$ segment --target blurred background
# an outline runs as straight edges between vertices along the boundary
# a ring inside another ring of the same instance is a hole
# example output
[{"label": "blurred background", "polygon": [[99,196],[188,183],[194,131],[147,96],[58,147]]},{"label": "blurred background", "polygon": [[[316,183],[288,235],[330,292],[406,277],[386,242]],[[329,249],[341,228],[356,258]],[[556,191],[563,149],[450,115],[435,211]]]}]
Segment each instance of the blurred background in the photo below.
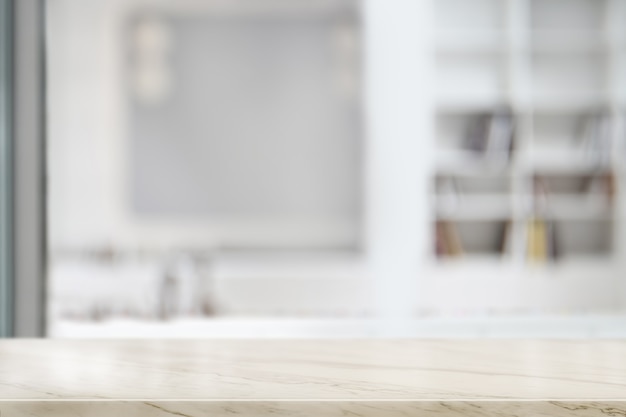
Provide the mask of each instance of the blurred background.
[{"label": "blurred background", "polygon": [[48,336],[57,337],[626,337],[626,241],[624,195],[626,142],[626,0],[98,0],[58,0],[47,2]]}]

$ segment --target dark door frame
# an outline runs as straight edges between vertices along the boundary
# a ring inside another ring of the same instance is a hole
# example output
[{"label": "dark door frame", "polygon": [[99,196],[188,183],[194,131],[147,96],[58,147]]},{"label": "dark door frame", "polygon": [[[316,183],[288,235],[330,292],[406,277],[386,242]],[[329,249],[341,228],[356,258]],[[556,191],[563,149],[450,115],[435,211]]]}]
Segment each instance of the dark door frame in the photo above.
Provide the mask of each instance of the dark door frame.
[{"label": "dark door frame", "polygon": [[45,337],[46,301],[46,249],[45,204],[46,200],[45,117],[44,0],[0,0],[0,337]]}]

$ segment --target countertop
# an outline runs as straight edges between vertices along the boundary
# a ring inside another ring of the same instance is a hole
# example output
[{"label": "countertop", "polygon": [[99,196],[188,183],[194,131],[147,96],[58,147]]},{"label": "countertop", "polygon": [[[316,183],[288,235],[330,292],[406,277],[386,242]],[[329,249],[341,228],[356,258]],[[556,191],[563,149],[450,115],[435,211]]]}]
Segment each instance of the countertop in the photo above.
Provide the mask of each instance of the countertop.
[{"label": "countertop", "polygon": [[1,340],[0,345],[0,416],[240,416],[244,417],[275,416],[367,417],[440,415],[449,416],[626,416],[626,341],[435,340],[206,340]]}]

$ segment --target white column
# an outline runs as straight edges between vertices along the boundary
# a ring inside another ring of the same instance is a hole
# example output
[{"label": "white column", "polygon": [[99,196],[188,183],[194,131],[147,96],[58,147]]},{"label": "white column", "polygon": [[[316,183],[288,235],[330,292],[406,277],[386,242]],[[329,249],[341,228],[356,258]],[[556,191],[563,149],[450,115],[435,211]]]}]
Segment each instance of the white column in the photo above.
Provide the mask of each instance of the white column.
[{"label": "white column", "polygon": [[381,336],[401,337],[410,335],[410,321],[419,303],[419,280],[423,279],[424,263],[431,244],[429,232],[431,225],[428,208],[428,182],[433,156],[433,101],[431,24],[433,17],[430,0],[364,0],[365,51],[366,67],[366,113],[368,142],[366,164],[367,202],[367,226],[366,249],[373,279]]}]

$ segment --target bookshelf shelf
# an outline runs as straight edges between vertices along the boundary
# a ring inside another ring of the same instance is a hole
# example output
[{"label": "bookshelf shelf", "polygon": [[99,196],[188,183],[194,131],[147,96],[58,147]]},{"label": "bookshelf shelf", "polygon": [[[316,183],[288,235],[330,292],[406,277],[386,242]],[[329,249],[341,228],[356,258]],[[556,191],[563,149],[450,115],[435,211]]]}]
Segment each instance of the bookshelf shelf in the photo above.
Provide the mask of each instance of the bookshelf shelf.
[{"label": "bookshelf shelf", "polygon": [[586,31],[543,30],[535,30],[531,32],[530,51],[543,54],[554,54],[559,55],[592,53],[597,52],[606,53],[610,53],[611,40],[606,38],[604,33],[596,30]]},{"label": "bookshelf shelf", "polygon": [[488,112],[508,101],[505,95],[496,91],[447,91],[436,93],[435,102],[435,106],[440,114],[465,113]]},{"label": "bookshelf shelf", "polygon": [[610,203],[605,199],[600,196],[594,198],[575,196],[550,196],[547,200],[547,209],[539,211],[542,218],[554,220],[611,220],[612,216],[612,208]]},{"label": "bookshelf shelf", "polygon": [[436,46],[438,53],[456,53],[460,54],[475,53],[499,53],[504,54],[507,50],[507,46],[504,40],[505,33],[500,30],[459,30],[447,29],[436,32]]},{"label": "bookshelf shelf", "polygon": [[[435,258],[434,261],[435,268],[442,272],[445,276],[447,273],[457,271],[461,274],[463,270],[480,270],[493,272],[494,270],[503,271],[501,270],[509,271],[513,269],[509,257],[505,255],[497,253],[474,253],[470,256],[446,257]],[[463,280],[463,277],[458,277],[458,279]],[[457,279],[456,276],[451,279]]]},{"label": "bookshelf shelf", "polygon": [[533,93],[529,110],[542,113],[557,115],[565,113],[582,112],[590,112],[602,108],[607,108],[610,104],[610,97],[604,92],[582,91],[562,91],[555,93],[537,92]]},{"label": "bookshelf shelf", "polygon": [[504,156],[497,155],[491,158],[478,155],[474,152],[462,150],[446,150],[437,152],[436,161],[436,165],[437,173],[441,174],[472,177],[490,175],[506,176],[510,174],[510,160]]},{"label": "bookshelf shelf", "polygon": [[435,195],[435,207],[437,219],[450,220],[489,220],[493,219],[504,220],[509,220],[512,216],[511,198],[507,195],[491,195],[487,194],[477,195],[465,195],[461,196],[445,195]]},{"label": "bookshelf shelf", "polygon": [[528,161],[528,169],[535,173],[546,174],[569,174],[574,175],[585,174],[589,174],[609,171],[611,168],[608,162],[599,155],[585,155],[578,152],[558,151],[544,151],[535,153],[532,160]]}]

